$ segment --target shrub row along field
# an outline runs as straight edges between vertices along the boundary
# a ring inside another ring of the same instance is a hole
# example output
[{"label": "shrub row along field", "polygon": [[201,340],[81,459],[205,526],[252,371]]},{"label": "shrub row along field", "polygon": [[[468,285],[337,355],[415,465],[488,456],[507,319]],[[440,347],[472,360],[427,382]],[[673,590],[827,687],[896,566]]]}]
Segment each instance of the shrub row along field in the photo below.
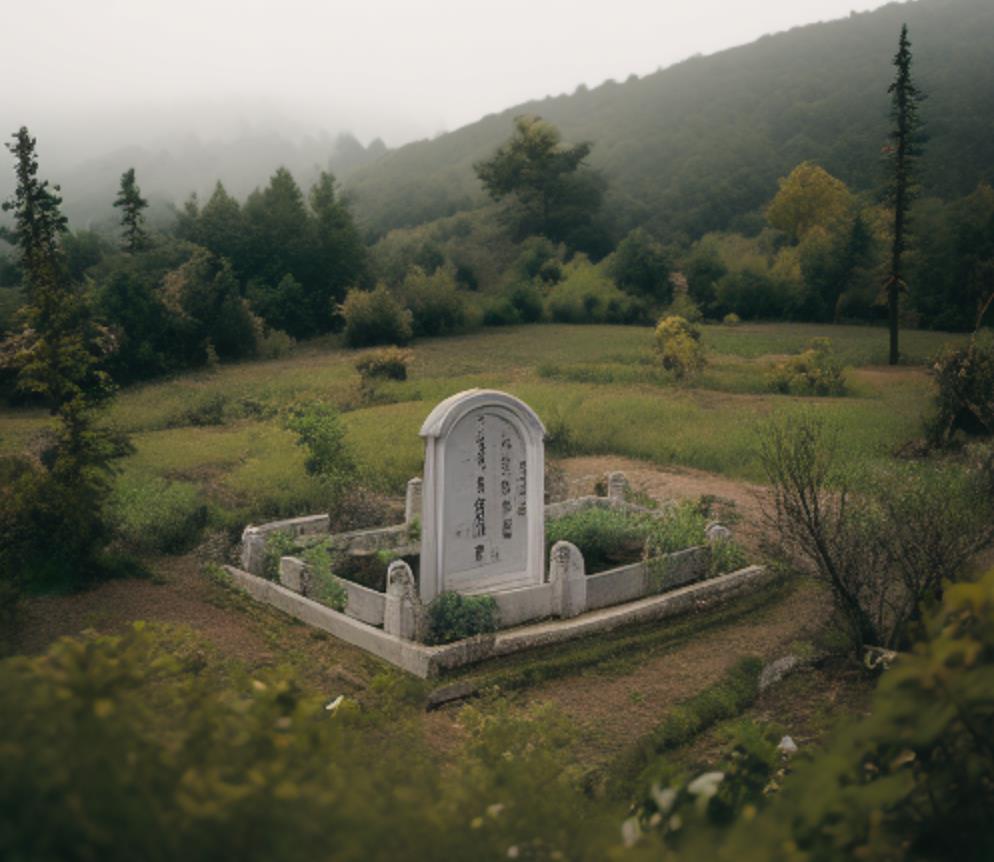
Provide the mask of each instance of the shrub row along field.
[{"label": "shrub row along field", "polygon": [[[932,391],[925,363],[943,344],[963,337],[909,330],[904,343],[913,364],[893,370],[869,367],[886,360],[884,331],[865,327],[770,324],[701,327],[710,362],[702,375],[682,381],[661,369],[654,354],[652,328],[552,325],[511,328],[417,343],[406,380],[361,381],[354,364],[366,353],[340,349],[334,340],[312,342],[282,359],[220,366],[217,370],[123,390],[107,417],[111,424],[131,434],[136,451],[123,461],[118,483],[120,530],[136,537],[163,529],[162,550],[182,545],[183,522],[193,529],[205,519],[216,526],[235,528],[251,520],[327,509],[327,487],[305,470],[306,454],[283,422],[287,409],[296,402],[316,399],[341,408],[347,433],[371,485],[394,494],[421,469],[420,423],[435,404],[452,393],[475,386],[506,389],[533,405],[547,425],[551,455],[614,453],[666,464],[679,464],[755,481],[763,476],[756,455],[755,423],[762,417],[806,403],[844,430],[845,457],[855,463],[874,462],[921,434],[922,420],[931,408]],[[837,361],[847,367],[845,395],[831,398],[797,397],[770,391],[770,370],[788,354],[801,352],[816,337],[830,337]],[[49,422],[42,411],[0,410],[0,451],[20,451]]]}]

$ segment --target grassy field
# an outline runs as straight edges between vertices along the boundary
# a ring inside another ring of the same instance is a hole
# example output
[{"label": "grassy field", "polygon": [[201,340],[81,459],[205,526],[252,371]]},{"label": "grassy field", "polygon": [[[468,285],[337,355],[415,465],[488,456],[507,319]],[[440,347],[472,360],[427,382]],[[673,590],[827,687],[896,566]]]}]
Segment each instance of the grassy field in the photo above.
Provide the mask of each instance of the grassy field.
[{"label": "grassy field", "polygon": [[[375,404],[361,402],[354,363],[359,353],[340,349],[333,341],[309,343],[282,360],[249,362],[122,391],[107,415],[110,423],[131,434],[137,451],[123,462],[120,483],[132,489],[153,478],[196,487],[217,523],[232,527],[248,521],[323,509],[322,487],[305,473],[303,455],[281,423],[280,411],[300,399],[321,399],[343,408],[348,433],[374,485],[398,493],[407,479],[421,471],[422,445],[417,433],[424,418],[441,398],[473,386],[506,389],[534,406],[559,444],[573,454],[615,454],[704,469],[738,479],[762,479],[756,455],[757,424],[772,413],[808,407],[838,426],[847,457],[857,466],[870,466],[921,433],[922,419],[930,407],[931,389],[924,362],[947,341],[963,338],[942,333],[908,332],[902,337],[907,363],[895,369],[885,368],[886,332],[879,328],[784,324],[704,327],[711,362],[703,375],[689,383],[679,383],[658,368],[652,353],[652,330],[638,327],[548,325],[491,330],[416,344],[408,381],[382,384]],[[764,374],[784,354],[797,352],[816,336],[828,336],[848,370],[849,392],[841,398],[798,398],[766,392]],[[49,421],[41,411],[0,410],[0,451],[18,451]]]}]

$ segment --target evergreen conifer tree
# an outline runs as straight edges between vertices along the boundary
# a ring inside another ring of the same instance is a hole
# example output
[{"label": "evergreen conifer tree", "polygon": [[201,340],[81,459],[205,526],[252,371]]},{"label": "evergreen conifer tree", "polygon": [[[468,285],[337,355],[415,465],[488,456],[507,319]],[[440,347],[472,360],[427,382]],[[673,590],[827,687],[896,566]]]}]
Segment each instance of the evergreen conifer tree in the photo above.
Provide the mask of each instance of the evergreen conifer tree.
[{"label": "evergreen conifer tree", "polygon": [[94,410],[113,393],[111,381],[101,366],[113,343],[108,331],[94,322],[84,296],[71,284],[60,240],[68,225],[60,210],[59,188],[39,179],[34,139],[23,126],[6,146],[15,158],[17,183],[13,197],[3,203],[3,209],[13,213],[14,228],[6,234],[19,251],[26,301],[23,312],[23,330],[4,341],[0,354],[3,363],[17,369],[19,388],[44,401],[58,420],[53,439],[40,459],[42,467],[22,476],[8,501],[17,510],[4,512],[4,517],[25,525],[1,559],[39,580],[75,584],[99,572],[96,560],[108,537],[104,515],[112,459],[123,447],[94,423]]},{"label": "evergreen conifer tree", "polygon": [[899,359],[898,330],[899,299],[901,291],[906,289],[902,273],[902,255],[907,246],[907,216],[916,191],[914,176],[915,161],[921,155],[923,140],[918,105],[924,97],[912,81],[911,72],[912,55],[906,24],[901,29],[898,52],[892,61],[897,70],[895,79],[888,88],[891,99],[891,116],[892,126],[889,136],[890,143],[885,149],[889,164],[889,183],[886,197],[894,212],[894,221],[890,268],[885,284],[887,296],[889,327],[889,364],[896,365]]},{"label": "evergreen conifer tree", "polygon": [[148,202],[141,195],[140,190],[135,180],[135,170],[132,166],[122,175],[120,189],[113,206],[122,210],[121,223],[123,230],[124,249],[132,254],[148,246],[148,235],[144,228],[144,216],[142,211],[148,206]]}]

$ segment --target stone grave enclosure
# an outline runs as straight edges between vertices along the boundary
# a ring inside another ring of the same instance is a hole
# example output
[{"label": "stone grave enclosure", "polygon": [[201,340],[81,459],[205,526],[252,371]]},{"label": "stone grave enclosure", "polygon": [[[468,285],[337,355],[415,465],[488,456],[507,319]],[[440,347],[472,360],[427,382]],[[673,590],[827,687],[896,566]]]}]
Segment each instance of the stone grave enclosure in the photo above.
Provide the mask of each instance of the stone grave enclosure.
[{"label": "stone grave enclosure", "polygon": [[[420,433],[425,442],[424,478],[408,482],[404,524],[330,536],[328,515],[314,515],[245,528],[240,568],[227,567],[235,582],[256,597],[423,677],[443,668],[616,627],[625,623],[663,617],[699,606],[701,601],[723,600],[768,579],[764,569],[755,566],[707,580],[711,551],[708,544],[588,576],[581,551],[567,541],[556,543],[545,566],[545,520],[591,507],[648,511],[625,501],[627,483],[620,472],[610,475],[607,496],[588,496],[548,505],[544,503],[544,425],[532,409],[514,396],[493,390],[467,390],[443,401],[427,416]],[[374,555],[388,559],[384,592],[342,579],[348,597],[343,613],[316,602],[307,564],[293,553],[280,559],[278,583],[263,577],[267,538],[277,532],[289,533],[300,550],[321,542],[339,554]],[[436,648],[422,644],[427,607],[438,595],[449,591],[494,597],[501,631]],[[709,530],[709,542],[725,541],[729,532],[724,528]],[[416,560],[415,570],[401,558]]]}]

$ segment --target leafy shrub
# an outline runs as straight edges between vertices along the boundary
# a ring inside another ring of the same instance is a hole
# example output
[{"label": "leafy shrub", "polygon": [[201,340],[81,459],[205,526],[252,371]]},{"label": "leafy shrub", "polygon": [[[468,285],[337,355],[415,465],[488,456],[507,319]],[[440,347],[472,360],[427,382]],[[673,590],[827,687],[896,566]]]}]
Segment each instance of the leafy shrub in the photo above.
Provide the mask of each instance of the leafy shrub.
[{"label": "leafy shrub", "polygon": [[350,290],[338,310],[345,322],[344,337],[347,346],[357,347],[385,344],[406,344],[412,336],[412,316],[384,285],[380,284],[372,291]]},{"label": "leafy shrub", "polygon": [[384,379],[403,381],[407,379],[407,372],[408,366],[413,359],[413,354],[409,351],[393,347],[389,347],[369,352],[355,362],[355,367],[363,380]]},{"label": "leafy shrub", "polygon": [[517,312],[522,322],[531,323],[540,321],[544,313],[544,303],[541,291],[533,283],[519,283],[508,289],[507,296],[512,306]]},{"label": "leafy shrub", "polygon": [[929,438],[933,443],[941,445],[949,443],[958,430],[967,434],[989,436],[994,435],[994,338],[989,335],[984,338],[975,338],[964,348],[947,347],[933,361],[931,371],[938,388],[936,399],[936,414],[929,424],[927,430]]},{"label": "leafy shrub", "polygon": [[357,479],[358,467],[353,452],[347,441],[338,411],[332,405],[315,401],[294,405],[288,412],[285,423],[287,428],[297,434],[297,442],[308,450],[309,455],[305,463],[306,472],[322,479],[339,491]]},{"label": "leafy shrub", "polygon": [[546,521],[547,554],[556,541],[568,541],[577,546],[583,555],[588,574],[616,566],[637,561],[647,554],[652,557],[703,544],[705,540],[706,517],[691,502],[686,501],[667,509],[663,514],[631,513],[619,510],[594,507]]},{"label": "leafy shrub", "polygon": [[[777,858],[907,860],[956,858],[968,862],[984,862],[994,857],[994,834],[989,826],[994,812],[994,756],[989,741],[994,733],[994,716],[989,697],[994,650],[994,570],[975,583],[956,584],[947,591],[941,609],[928,617],[925,640],[904,655],[881,677],[865,718],[844,721],[811,760],[797,762],[784,782],[783,791],[734,820],[724,837],[702,822],[689,823],[681,842],[682,858],[759,861]],[[798,848],[799,853],[784,855],[785,848]]]},{"label": "leafy shrub", "polygon": [[117,483],[110,501],[109,510],[110,522],[115,533],[126,545],[137,551],[170,553],[183,551],[195,544],[207,520],[207,508],[202,502],[196,485],[153,477],[121,478]]},{"label": "leafy shrub", "polygon": [[645,318],[645,307],[643,302],[619,289],[601,269],[590,264],[583,255],[579,255],[567,266],[564,280],[553,287],[546,301],[546,312],[548,317],[556,322],[575,323],[635,323]]},{"label": "leafy shrub", "polygon": [[846,382],[843,370],[834,353],[830,339],[826,338],[815,338],[802,353],[775,365],[768,374],[768,387],[775,392],[796,395],[843,395],[846,389]]},{"label": "leafy shrub", "polygon": [[508,296],[499,296],[487,301],[483,306],[483,312],[482,321],[484,326],[509,326],[521,323],[520,313]]},{"label": "leafy shrub", "polygon": [[673,288],[669,278],[672,262],[662,245],[643,229],[636,227],[618,245],[611,259],[610,272],[617,285],[623,290],[646,298],[659,308],[672,300]]},{"label": "leafy shrub", "polygon": [[292,351],[296,343],[293,337],[278,329],[268,329],[257,341],[257,355],[263,359],[276,359],[285,357]]},{"label": "leafy shrub", "polygon": [[705,352],[701,340],[701,333],[698,327],[679,316],[669,316],[660,320],[655,331],[655,346],[663,368],[671,372],[679,379],[701,371],[706,364]]},{"label": "leafy shrub", "polygon": [[315,598],[337,611],[344,612],[348,599],[347,591],[338,578],[332,573],[331,556],[329,551],[323,544],[318,544],[309,548],[301,554],[301,559],[308,565],[311,582],[311,591]]},{"label": "leafy shrub", "polygon": [[747,267],[735,272],[726,273],[716,282],[717,308],[733,310],[745,319],[783,319],[797,302],[797,286],[771,272],[765,265],[754,267]]},{"label": "leafy shrub", "polygon": [[428,629],[425,642],[431,645],[445,644],[477,635],[486,634],[496,631],[498,624],[498,609],[495,599],[489,595],[469,596],[453,592],[443,592],[430,603],[427,610],[428,618]]},{"label": "leafy shrub", "polygon": [[728,738],[721,758],[714,768],[703,774],[680,777],[675,781],[667,776],[668,766],[665,760],[655,765],[656,778],[647,789],[635,816],[640,830],[653,831],[662,838],[665,845],[673,849],[681,849],[685,838],[706,830],[719,830],[729,827],[748,807],[754,812],[773,793],[786,773],[784,758],[776,746],[783,733],[778,727],[742,719],[726,734]]},{"label": "leafy shrub", "polygon": [[741,318],[735,312],[730,312],[723,317],[722,322],[725,326],[733,327],[738,326],[741,322]]},{"label": "leafy shrub", "polygon": [[464,328],[468,319],[464,297],[458,290],[452,273],[447,268],[440,268],[428,274],[416,265],[409,270],[401,287],[401,294],[404,303],[411,313],[413,332],[416,336],[436,336],[454,332]]},{"label": "leafy shrub", "polygon": [[748,564],[748,558],[743,548],[732,539],[711,543],[711,552],[710,575],[715,576],[739,570]]},{"label": "leafy shrub", "polygon": [[693,324],[700,323],[703,319],[703,314],[700,308],[694,300],[687,293],[679,293],[665,310],[664,317],[672,316],[681,317]]},{"label": "leafy shrub", "polygon": [[173,427],[183,427],[187,426],[200,427],[213,427],[225,424],[225,413],[229,398],[223,392],[210,392],[201,397],[170,419],[167,424]]},{"label": "leafy shrub", "polygon": [[263,576],[272,581],[278,581],[281,557],[294,555],[297,551],[293,533],[285,530],[272,531],[266,536],[263,569]]},{"label": "leafy shrub", "polygon": [[138,624],[120,636],[87,635],[58,641],[45,655],[0,661],[0,717],[6,744],[0,746],[0,857],[29,860],[99,859],[108,862],[138,859],[204,861],[231,858],[252,862],[288,862],[312,857],[361,860],[508,858],[508,847],[519,847],[520,859],[604,859],[618,839],[613,815],[584,797],[568,764],[574,737],[567,722],[548,708],[520,713],[498,704],[471,707],[450,762],[441,765],[415,728],[424,688],[400,673],[375,677],[361,705],[349,697],[328,710],[329,692],[313,693],[288,669],[248,668],[215,657],[216,651],[188,630]]}]

